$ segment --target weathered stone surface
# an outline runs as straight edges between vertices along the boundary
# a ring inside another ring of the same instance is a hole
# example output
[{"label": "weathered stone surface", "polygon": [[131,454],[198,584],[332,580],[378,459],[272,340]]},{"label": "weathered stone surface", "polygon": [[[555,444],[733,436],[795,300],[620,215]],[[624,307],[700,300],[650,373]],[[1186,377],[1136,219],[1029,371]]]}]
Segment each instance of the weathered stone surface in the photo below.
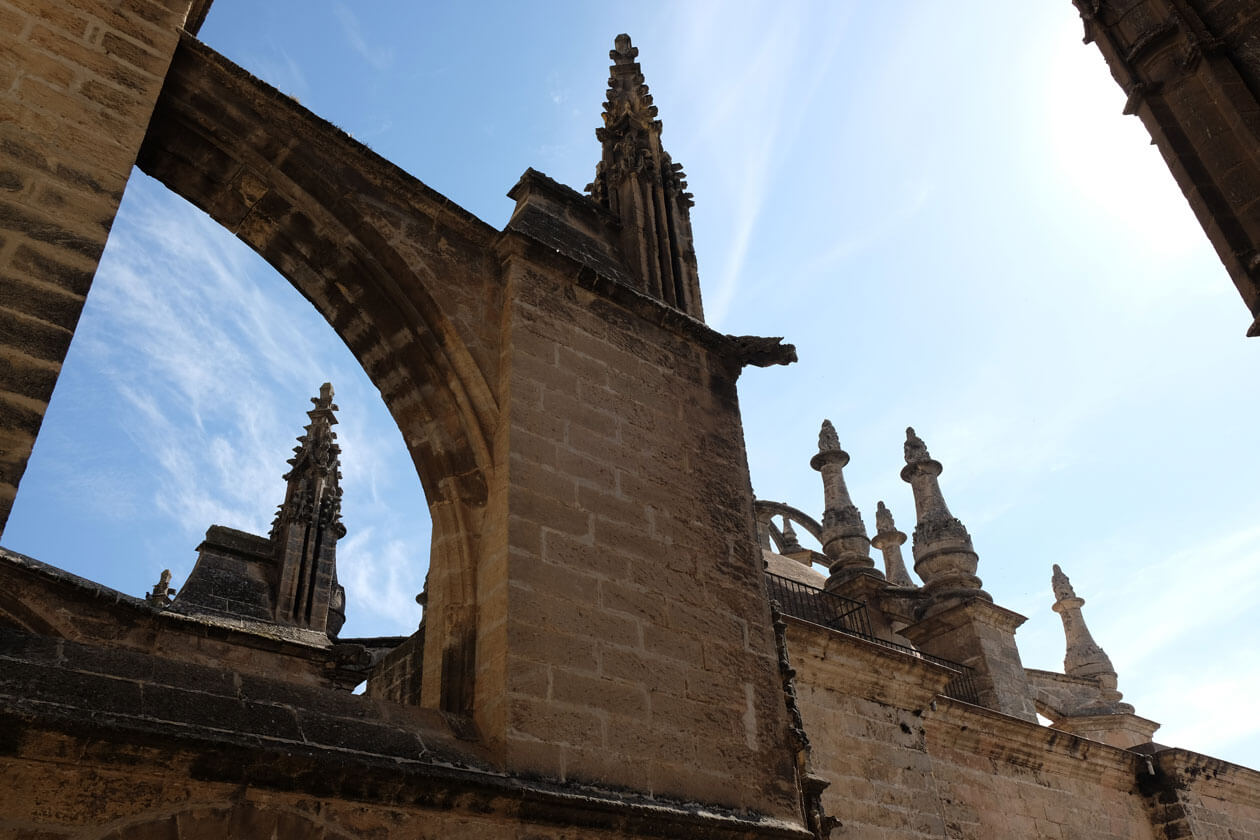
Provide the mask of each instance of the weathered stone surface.
[{"label": "weathered stone surface", "polygon": [[[1260,775],[1197,755],[1145,745],[1133,751],[1096,741],[1140,738],[1149,721],[1080,705],[1089,693],[1109,700],[1108,669],[1083,641],[1063,676],[1024,671],[1013,636],[1022,618],[994,604],[980,587],[970,535],[945,505],[927,447],[910,431],[903,474],[916,493],[916,589],[893,553],[906,537],[876,514],[891,584],[873,570],[865,528],[840,473],[848,456],[825,428],[817,461],[825,480],[822,524],[787,506],[753,508],[735,384],[743,366],[790,363],[795,350],[778,339],[720,335],[703,324],[683,173],[660,148],[660,126],[628,36],[617,38],[592,199],[528,170],[511,194],[518,206],[505,231],[496,231],[191,37],[208,4],[186,0],[13,0],[0,4],[0,98],[13,118],[0,125],[0,276],[0,400],[0,523],[12,500],[133,160],[236,234],[298,288],[348,344],[396,419],[426,487],[434,526],[424,625],[409,639],[330,640],[323,624],[336,587],[329,557],[304,555],[310,525],[335,526],[335,458],[323,461],[316,493],[296,463],[289,500],[310,508],[270,540],[220,529],[207,538],[224,578],[198,595],[222,599],[204,611],[172,609],[162,581],[148,599],[130,597],[0,549],[0,835],[27,838],[441,838],[826,837],[832,815],[842,836],[885,838],[1055,837],[1059,838],[1260,837]],[[1146,1],[1083,2],[1094,28],[1151,78],[1180,64],[1181,76],[1130,89],[1132,105],[1165,134],[1211,99],[1191,143],[1233,175],[1168,155],[1215,242],[1251,266],[1247,222],[1257,192],[1234,112],[1256,83],[1255,61],[1236,63],[1237,89],[1196,19],[1236,45],[1260,24],[1237,0],[1194,1],[1173,26]],[[831,588],[862,600],[839,630],[785,617],[775,637],[763,571],[773,515],[787,516],[777,538],[801,584],[821,555],[839,572]],[[277,545],[320,591],[317,599],[268,570]],[[319,399],[305,443],[329,455],[331,392]],[[931,653],[975,666],[979,705],[955,699],[964,671]],[[1072,709],[1059,730],[1034,724],[1036,704]],[[791,522],[813,530],[826,556],[799,547]],[[340,691],[370,672],[366,698]]]}]

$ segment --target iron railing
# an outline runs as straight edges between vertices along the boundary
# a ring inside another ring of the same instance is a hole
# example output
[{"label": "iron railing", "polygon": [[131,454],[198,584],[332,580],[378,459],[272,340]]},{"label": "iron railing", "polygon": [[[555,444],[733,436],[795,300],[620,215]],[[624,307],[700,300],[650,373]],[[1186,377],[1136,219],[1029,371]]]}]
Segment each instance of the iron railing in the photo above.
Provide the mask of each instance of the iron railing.
[{"label": "iron railing", "polygon": [[766,579],[770,600],[779,602],[779,608],[783,613],[853,635],[866,636],[871,635],[865,604],[794,580],[767,572]]},{"label": "iron railing", "polygon": [[765,576],[770,599],[777,602],[782,613],[861,638],[869,642],[943,666],[956,674],[946,685],[942,692],[948,697],[979,705],[978,693],[974,681],[974,672],[971,667],[875,637],[871,632],[866,604],[766,571]]}]

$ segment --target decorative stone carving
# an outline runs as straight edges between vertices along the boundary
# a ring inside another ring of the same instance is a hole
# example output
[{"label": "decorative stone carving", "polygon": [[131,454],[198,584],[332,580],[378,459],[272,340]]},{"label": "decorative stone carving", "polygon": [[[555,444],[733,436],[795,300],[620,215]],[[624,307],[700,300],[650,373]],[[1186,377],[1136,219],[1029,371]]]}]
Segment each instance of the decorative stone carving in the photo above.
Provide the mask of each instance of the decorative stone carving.
[{"label": "decorative stone carving", "polygon": [[168,568],[161,572],[159,580],[155,585],[151,592],[146,595],[145,599],[149,604],[160,608],[164,608],[169,605],[175,596],[176,590],[170,586],[172,574]]},{"label": "decorative stone carving", "polygon": [[1070,676],[1094,679],[1098,681],[1103,702],[1117,704],[1123,696],[1117,689],[1117,675],[1108,656],[1093,638],[1084,620],[1081,609],[1085,601],[1076,595],[1068,577],[1056,563],[1053,567],[1052,586],[1056,599],[1052,608],[1062,619],[1066,642],[1064,665],[1065,673]]},{"label": "decorative stone carving", "polygon": [[981,580],[975,575],[978,559],[965,526],[948,509],[939,486],[938,478],[943,469],[939,461],[932,459],[924,442],[908,426],[904,448],[906,465],[901,472],[901,478],[911,485],[916,507],[917,521],[914,531],[913,555],[915,559],[915,571],[923,581],[930,602],[942,602],[968,598],[992,599],[982,588]]},{"label": "decorative stone carving", "polygon": [[284,477],[287,482],[286,496],[277,513],[270,535],[276,567],[275,616],[277,621],[315,630],[324,630],[335,636],[344,621],[344,590],[336,580],[336,543],[346,532],[341,520],[340,451],[332,427],[337,423],[332,385],[324,382],[308,416],[310,421],[289,462],[291,469]]},{"label": "decorative stone carving", "polygon": [[822,519],[822,539],[823,553],[827,556],[830,575],[826,585],[831,590],[853,575],[864,573],[879,575],[869,554],[870,544],[860,512],[851,500],[843,475],[843,468],[850,460],[849,455],[841,448],[837,433],[829,420],[823,420],[819,435],[819,452],[810,460],[810,466],[821,473],[824,490],[824,511]]},{"label": "decorative stone carving", "polygon": [[597,166],[594,179],[586,188],[592,198],[612,212],[621,223],[621,247],[626,265],[641,291],[699,319],[703,317],[689,212],[693,203],[681,164],[674,163],[660,144],[662,125],[637,60],[638,51],[627,34],[618,35],[609,54],[613,62],[603,114],[603,125],[595,133],[602,146],[602,158]]},{"label": "decorative stone carving", "polygon": [[891,584],[902,587],[914,587],[915,585],[906,568],[902,557],[901,546],[907,539],[907,534],[896,529],[892,515],[883,501],[879,501],[876,514],[877,534],[871,541],[872,545],[882,552],[885,563],[885,575]]}]

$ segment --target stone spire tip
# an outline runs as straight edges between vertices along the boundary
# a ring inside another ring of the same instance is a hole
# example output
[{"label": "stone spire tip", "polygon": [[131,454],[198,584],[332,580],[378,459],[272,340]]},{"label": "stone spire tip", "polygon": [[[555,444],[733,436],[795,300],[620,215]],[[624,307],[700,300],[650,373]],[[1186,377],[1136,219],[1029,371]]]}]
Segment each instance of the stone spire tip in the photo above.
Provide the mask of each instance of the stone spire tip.
[{"label": "stone spire tip", "polygon": [[313,419],[316,414],[326,415],[330,423],[337,423],[336,417],[330,413],[339,410],[338,406],[333,403],[334,389],[330,382],[325,382],[320,387],[318,396],[310,398],[315,408],[310,413]]},{"label": "stone spire tip", "polygon": [[632,45],[631,37],[627,33],[622,33],[616,36],[614,43],[614,49],[610,51],[610,58],[617,64],[632,64],[637,57],[639,50]]},{"label": "stone spire tip", "polygon": [[876,519],[877,531],[881,533],[895,531],[895,526],[891,512],[882,500],[877,503]]},{"label": "stone spire tip", "polygon": [[1076,595],[1068,577],[1062,571],[1058,564],[1053,564],[1052,587],[1057,601],[1063,601],[1076,598]]},{"label": "stone spire tip", "polygon": [[820,452],[839,451],[841,447],[836,430],[830,420],[824,419],[822,422],[818,439],[818,447]]},{"label": "stone spire tip", "polygon": [[919,438],[912,427],[907,427],[906,432],[906,440],[904,446],[904,457],[907,464],[911,464],[920,462],[930,460],[930,455],[923,440]]}]

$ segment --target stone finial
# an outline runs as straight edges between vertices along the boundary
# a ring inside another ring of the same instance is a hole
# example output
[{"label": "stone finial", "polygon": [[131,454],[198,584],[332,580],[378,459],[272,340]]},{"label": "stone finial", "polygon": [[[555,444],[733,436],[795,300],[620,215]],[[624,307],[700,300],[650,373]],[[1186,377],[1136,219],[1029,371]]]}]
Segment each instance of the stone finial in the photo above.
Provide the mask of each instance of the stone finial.
[{"label": "stone finial", "polygon": [[1077,597],[1068,577],[1062,571],[1058,564],[1054,564],[1052,576],[1052,588],[1057,601],[1063,601]]},{"label": "stone finial", "polygon": [[924,442],[916,434],[913,427],[907,427],[906,432],[906,440],[904,446],[904,456],[905,462],[909,465],[932,460]]},{"label": "stone finial", "polygon": [[894,520],[890,511],[881,499],[877,504],[876,518],[877,530],[878,533],[886,533],[896,531]]},{"label": "stone finial", "polygon": [[878,501],[876,514],[877,534],[871,540],[872,545],[882,552],[885,563],[885,575],[889,582],[896,586],[911,587],[915,585],[904,565],[901,548],[907,538],[906,533],[897,530],[891,513],[883,501]]},{"label": "stone finial", "polygon": [[638,54],[638,48],[633,46],[630,35],[623,33],[616,36],[614,43],[614,49],[610,51],[609,55],[616,65],[622,65],[633,64],[637,58]]},{"label": "stone finial", "polygon": [[837,432],[830,420],[824,418],[820,429],[818,441],[818,448],[820,453],[836,451],[840,451],[841,447]]},{"label": "stone finial", "polygon": [[1117,689],[1117,676],[1109,657],[1093,638],[1085,622],[1081,609],[1086,601],[1076,595],[1068,578],[1056,563],[1053,567],[1052,584],[1056,600],[1051,608],[1061,616],[1064,629],[1066,645],[1064,666],[1066,675],[1093,679],[1098,681],[1103,702],[1114,706],[1123,696]]},{"label": "stone finial", "polygon": [[682,166],[673,162],[661,145],[661,123],[657,118],[658,112],[637,60],[639,51],[625,33],[615,38],[602,125],[596,132],[602,151],[593,181],[586,187],[592,198],[619,219],[622,252],[626,257],[626,266],[638,290],[701,320],[703,316],[689,211],[693,201]]},{"label": "stone finial", "polygon": [[150,593],[145,596],[145,600],[151,605],[164,608],[171,603],[177,591],[170,586],[172,574],[168,568],[161,572],[159,580],[155,585]]},{"label": "stone finial", "polygon": [[919,438],[912,427],[907,427],[904,451],[906,465],[901,472],[901,478],[911,485],[917,514],[913,548],[915,570],[924,583],[924,590],[930,596],[924,610],[930,611],[958,601],[977,597],[989,601],[993,600],[982,588],[981,580],[975,575],[978,559],[965,526],[950,511],[942,495],[938,479],[943,469],[939,461],[932,459],[923,440]]}]

